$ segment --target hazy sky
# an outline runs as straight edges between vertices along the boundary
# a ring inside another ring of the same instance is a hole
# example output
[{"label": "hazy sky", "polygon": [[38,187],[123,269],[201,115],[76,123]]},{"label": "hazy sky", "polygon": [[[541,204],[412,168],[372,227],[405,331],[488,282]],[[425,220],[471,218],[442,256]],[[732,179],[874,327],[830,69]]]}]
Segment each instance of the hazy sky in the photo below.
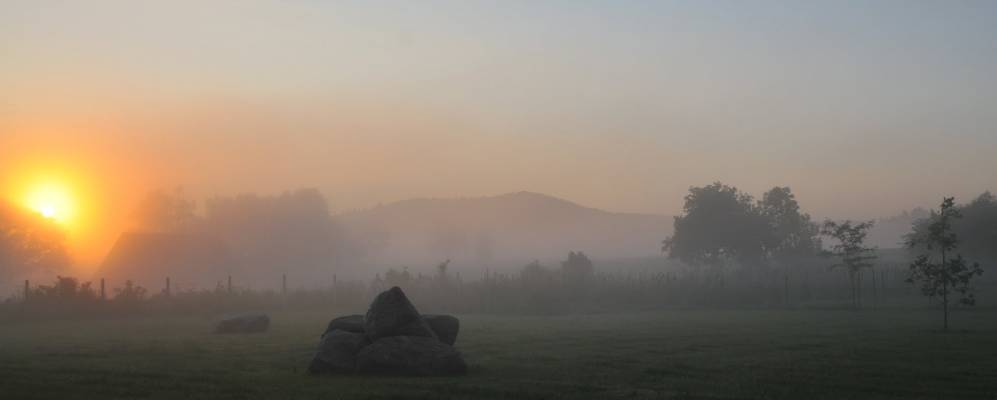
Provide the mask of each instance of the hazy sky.
[{"label": "hazy sky", "polygon": [[321,188],[337,211],[412,197],[480,196],[523,190],[547,193],[608,210],[677,214],[687,187],[720,180],[757,194],[774,185],[791,185],[806,209],[818,216],[861,218],[888,215],[910,207],[934,205],[943,195],[972,196],[997,184],[997,1],[914,1],[693,1],[683,2],[567,1],[419,2],[254,1],[7,1],[0,4],[0,178],[8,182],[50,170],[79,177],[99,218],[114,221],[144,190],[181,185],[197,197],[246,191],[269,192],[305,186]]}]

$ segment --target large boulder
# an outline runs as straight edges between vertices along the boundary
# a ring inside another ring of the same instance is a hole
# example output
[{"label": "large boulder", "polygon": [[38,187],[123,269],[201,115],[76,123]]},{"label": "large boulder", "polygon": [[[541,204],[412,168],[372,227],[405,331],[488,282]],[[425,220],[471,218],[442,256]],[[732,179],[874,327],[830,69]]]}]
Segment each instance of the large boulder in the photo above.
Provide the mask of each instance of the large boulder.
[{"label": "large boulder", "polygon": [[396,286],[379,294],[372,303],[364,319],[364,330],[370,340],[375,341],[382,338],[396,336],[408,336],[427,337],[435,340],[436,336],[427,323],[420,317],[419,313],[400,288]]},{"label": "large boulder", "polygon": [[459,330],[459,320],[455,317],[448,315],[424,314],[422,316],[441,342],[445,343],[452,346],[455,344]]},{"label": "large boulder", "polygon": [[459,329],[459,319],[448,315],[429,315],[421,316],[399,287],[392,287],[375,298],[365,316],[351,315],[337,318],[330,321],[322,337],[316,354],[308,368],[309,372],[316,374],[329,372],[350,373],[417,375],[452,375],[465,373],[467,367],[460,353],[452,347],[456,340]]},{"label": "large boulder", "polygon": [[215,333],[251,333],[264,332],[269,328],[270,320],[267,314],[257,313],[238,314],[228,315],[219,320],[215,329]]},{"label": "large boulder", "polygon": [[356,370],[361,373],[405,375],[435,376],[444,375],[457,375],[466,373],[467,367],[460,353],[451,346],[431,337],[417,336],[392,336],[382,338],[361,349],[356,356]]},{"label": "large boulder", "polygon": [[338,317],[330,321],[323,335],[324,336],[334,330],[341,330],[354,333],[364,333],[364,316],[357,314],[355,315],[351,315]]},{"label": "large boulder", "polygon": [[313,374],[337,372],[354,372],[356,365],[356,357],[359,351],[370,343],[364,334],[337,329],[333,329],[325,334],[320,342],[317,353],[309,366],[308,371]]}]

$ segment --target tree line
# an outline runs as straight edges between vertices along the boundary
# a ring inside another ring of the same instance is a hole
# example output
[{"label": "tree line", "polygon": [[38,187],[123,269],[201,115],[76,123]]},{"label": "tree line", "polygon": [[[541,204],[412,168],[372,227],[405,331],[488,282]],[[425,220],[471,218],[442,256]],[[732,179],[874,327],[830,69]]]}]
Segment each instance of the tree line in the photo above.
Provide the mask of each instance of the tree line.
[{"label": "tree line", "polygon": [[[726,269],[733,269],[741,279],[751,279],[776,273],[787,275],[801,264],[820,258],[829,259],[828,268],[845,270],[849,280],[851,304],[856,308],[861,307],[863,274],[876,266],[876,248],[866,245],[866,238],[875,221],[828,220],[818,223],[803,211],[789,187],[777,187],[765,192],[759,200],[735,187],[716,182],[707,186],[690,188],[681,215],[675,217],[673,235],[663,241],[662,250],[670,256],[715,277]],[[952,297],[964,306],[976,303],[972,291],[972,279],[984,273],[979,263],[965,261],[959,249],[982,259],[997,260],[997,201],[989,191],[966,204],[957,206],[951,197],[944,198],[938,210],[932,210],[929,216],[915,221],[903,244],[917,257],[909,265],[908,283],[920,284],[923,294],[941,302],[946,330]]]}]

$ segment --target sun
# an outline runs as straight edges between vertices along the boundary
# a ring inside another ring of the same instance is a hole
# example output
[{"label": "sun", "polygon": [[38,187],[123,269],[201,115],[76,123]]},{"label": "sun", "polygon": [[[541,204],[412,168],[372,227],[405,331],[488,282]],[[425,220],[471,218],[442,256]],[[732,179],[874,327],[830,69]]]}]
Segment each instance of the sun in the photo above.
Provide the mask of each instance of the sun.
[{"label": "sun", "polygon": [[65,185],[58,182],[44,182],[36,185],[29,190],[25,199],[27,207],[47,218],[59,223],[66,224],[70,222],[75,212],[75,205],[71,190]]}]

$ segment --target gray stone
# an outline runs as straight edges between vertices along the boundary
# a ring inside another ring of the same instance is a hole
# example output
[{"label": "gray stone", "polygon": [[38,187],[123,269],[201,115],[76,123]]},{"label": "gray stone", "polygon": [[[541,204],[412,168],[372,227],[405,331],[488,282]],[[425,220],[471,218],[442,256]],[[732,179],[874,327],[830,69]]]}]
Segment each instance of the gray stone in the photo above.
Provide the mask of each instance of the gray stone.
[{"label": "gray stone", "polygon": [[331,373],[350,373],[355,371],[356,357],[359,351],[370,343],[363,333],[356,333],[338,329],[333,330],[325,334],[320,342],[317,352],[307,370],[312,374]]},{"label": "gray stone", "polygon": [[396,286],[379,294],[372,303],[364,319],[364,330],[369,339],[373,341],[386,337],[397,336],[416,336],[436,339],[436,335],[429,326],[420,316],[418,312],[400,288]]},{"label": "gray stone", "polygon": [[356,357],[356,367],[358,372],[373,374],[404,375],[432,376],[449,375],[458,375],[466,373],[467,367],[460,353],[451,346],[430,337],[410,336],[393,336],[380,339],[361,349]]},{"label": "gray stone", "polygon": [[216,333],[252,333],[263,332],[268,330],[270,322],[268,315],[260,313],[246,313],[242,314],[234,314],[223,317],[217,324],[215,330]]},{"label": "gray stone", "polygon": [[364,316],[357,314],[355,315],[351,315],[338,317],[330,321],[323,335],[323,336],[334,330],[341,330],[354,333],[364,333]]},{"label": "gray stone", "polygon": [[441,342],[445,343],[452,346],[455,344],[459,330],[459,320],[455,317],[449,315],[423,314],[422,316]]}]

